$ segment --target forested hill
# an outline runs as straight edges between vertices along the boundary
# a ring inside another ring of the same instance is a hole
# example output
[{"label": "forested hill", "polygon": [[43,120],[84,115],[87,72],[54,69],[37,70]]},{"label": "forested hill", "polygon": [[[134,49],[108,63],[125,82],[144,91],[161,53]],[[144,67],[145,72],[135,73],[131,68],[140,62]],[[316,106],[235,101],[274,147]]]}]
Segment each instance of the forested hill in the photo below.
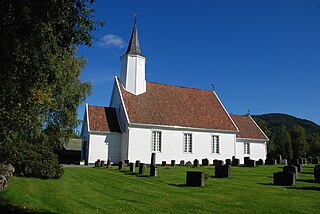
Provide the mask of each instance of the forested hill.
[{"label": "forested hill", "polygon": [[254,115],[252,116],[254,119],[269,138],[270,140],[268,144],[268,154],[272,157],[276,157],[280,155],[288,159],[302,157],[308,157],[310,156],[315,157],[320,156],[320,126],[317,124],[311,121],[294,117],[289,115],[277,113],[271,113],[273,114]]},{"label": "forested hill", "polygon": [[286,126],[289,130],[290,129],[295,126],[299,126],[303,127],[308,135],[311,134],[316,134],[320,135],[320,126],[313,122],[305,119],[296,118],[296,117],[290,115],[277,113],[269,113],[271,114],[255,115],[251,116],[258,122],[262,120],[266,123],[269,129],[274,132],[275,131],[280,129],[282,125]]}]

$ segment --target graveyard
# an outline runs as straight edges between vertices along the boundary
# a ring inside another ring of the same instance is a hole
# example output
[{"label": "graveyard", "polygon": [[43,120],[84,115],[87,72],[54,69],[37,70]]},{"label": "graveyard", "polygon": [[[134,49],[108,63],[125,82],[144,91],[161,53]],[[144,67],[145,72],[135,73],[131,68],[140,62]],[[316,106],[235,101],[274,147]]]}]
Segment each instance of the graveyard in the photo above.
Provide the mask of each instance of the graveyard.
[{"label": "graveyard", "polygon": [[[65,168],[65,175],[60,179],[51,179],[47,180],[13,176],[7,189],[0,193],[0,199],[1,208],[6,205],[23,213],[133,213],[245,213],[317,213],[320,208],[320,184],[314,181],[314,164],[304,165],[296,180],[294,185],[290,186],[273,185],[273,173],[282,172],[285,165],[265,165],[253,167],[235,166],[230,166],[230,176],[226,178],[219,178],[215,176],[215,166],[180,166],[178,162],[174,167],[168,162],[165,166],[157,166],[157,176],[150,176],[150,166],[144,166],[144,174],[139,174],[139,167],[132,168],[132,163],[121,167],[116,166],[108,167],[85,167]],[[186,175],[188,171],[204,172],[204,187],[190,187],[186,185]]]}]

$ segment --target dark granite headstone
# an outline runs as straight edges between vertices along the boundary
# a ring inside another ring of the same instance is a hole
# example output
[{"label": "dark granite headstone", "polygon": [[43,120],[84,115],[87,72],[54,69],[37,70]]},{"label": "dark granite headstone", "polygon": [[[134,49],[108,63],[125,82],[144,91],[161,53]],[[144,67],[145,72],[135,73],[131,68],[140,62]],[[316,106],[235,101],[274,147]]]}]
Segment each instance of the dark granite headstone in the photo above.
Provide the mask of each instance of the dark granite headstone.
[{"label": "dark granite headstone", "polygon": [[119,161],[118,168],[118,170],[123,170],[124,169],[124,165],[123,161]]},{"label": "dark granite headstone", "polygon": [[151,156],[151,166],[154,166],[156,162],[156,153],[152,153]]},{"label": "dark granite headstone", "polygon": [[139,167],[140,165],[140,160],[136,160],[135,165],[135,167]]},{"label": "dark granite headstone", "polygon": [[294,166],[296,166],[298,170],[298,172],[302,172],[302,164],[294,164]]},{"label": "dark granite headstone", "polygon": [[171,167],[174,167],[175,165],[175,160],[171,160]]},{"label": "dark granite headstone", "polygon": [[111,160],[109,158],[107,161],[107,168],[110,168],[111,166]]},{"label": "dark granite headstone", "polygon": [[303,165],[307,165],[307,159],[306,158],[302,158],[302,163]]},{"label": "dark granite headstone", "polygon": [[231,159],[227,159],[225,160],[226,164],[227,165],[231,165]]},{"label": "dark granite headstone", "polygon": [[222,166],[223,165],[223,161],[222,160],[218,160],[217,165],[218,166]]},{"label": "dark granite headstone", "polygon": [[140,163],[139,168],[139,174],[144,174],[145,168],[145,164],[144,163]]},{"label": "dark granite headstone", "polygon": [[263,165],[264,164],[263,159],[259,159],[257,162],[258,165]]},{"label": "dark granite headstone", "polygon": [[199,165],[199,160],[197,159],[195,159],[193,165],[194,167],[198,167]]},{"label": "dark granite headstone", "polygon": [[180,161],[180,166],[184,166],[185,165],[185,161],[183,160]]},{"label": "dark granite headstone", "polygon": [[206,157],[205,159],[202,159],[202,166],[209,166],[209,161]]},{"label": "dark granite headstone", "polygon": [[314,177],[316,182],[319,183],[320,183],[320,165],[316,165],[314,168]]},{"label": "dark granite headstone", "polygon": [[295,178],[295,174],[291,172],[278,172],[273,174],[273,183],[276,185],[289,186],[294,185],[296,180]]},{"label": "dark granite headstone", "polygon": [[251,159],[250,159],[246,161],[246,167],[256,167],[256,161]]},{"label": "dark granite headstone", "polygon": [[218,178],[229,178],[230,176],[230,165],[223,165],[221,166],[215,166],[215,177]]},{"label": "dark granite headstone", "polygon": [[100,164],[101,167],[104,167],[105,165],[105,161],[101,161]]},{"label": "dark granite headstone", "polygon": [[232,161],[232,166],[239,166],[240,163],[240,159],[234,158]]},{"label": "dark granite headstone", "polygon": [[150,172],[150,176],[155,177],[157,176],[158,172],[158,167],[155,165],[151,165]]},{"label": "dark granite headstone", "polygon": [[248,166],[247,165],[247,161],[250,160],[250,157],[244,157],[244,165]]},{"label": "dark granite headstone", "polygon": [[186,178],[186,185],[188,186],[199,187],[203,187],[204,185],[204,181],[205,173],[200,171],[187,171]]},{"label": "dark granite headstone", "polygon": [[272,158],[268,158],[265,160],[265,164],[268,165],[272,165],[276,164],[276,160]]},{"label": "dark granite headstone", "polygon": [[291,165],[283,167],[283,172],[290,172],[295,173],[295,177],[297,180],[298,176],[298,171],[297,167],[293,165]]},{"label": "dark granite headstone", "polygon": [[185,165],[186,166],[192,166],[192,162],[191,161],[187,161]]},{"label": "dark granite headstone", "polygon": [[218,165],[218,161],[220,161],[218,159],[214,159],[213,161],[213,165],[216,166]]},{"label": "dark granite headstone", "polygon": [[312,164],[320,164],[319,158],[313,158],[312,160]]},{"label": "dark granite headstone", "polygon": [[134,174],[135,170],[135,163],[129,163],[130,168],[130,172],[133,172]]},{"label": "dark granite headstone", "polygon": [[162,161],[162,166],[166,166],[166,161]]},{"label": "dark granite headstone", "polygon": [[129,162],[129,160],[124,160],[124,166],[128,166]]}]

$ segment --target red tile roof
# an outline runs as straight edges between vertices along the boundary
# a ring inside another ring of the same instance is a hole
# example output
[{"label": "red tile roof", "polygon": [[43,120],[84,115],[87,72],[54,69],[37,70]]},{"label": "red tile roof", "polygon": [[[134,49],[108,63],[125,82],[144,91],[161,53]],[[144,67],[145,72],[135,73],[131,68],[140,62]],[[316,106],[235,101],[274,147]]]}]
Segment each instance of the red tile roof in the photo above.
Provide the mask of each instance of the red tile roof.
[{"label": "red tile roof", "polygon": [[230,115],[232,119],[235,123],[237,126],[239,130],[240,131],[236,134],[237,138],[260,139],[263,140],[268,140],[268,139],[262,131],[257,125],[251,117],[252,116],[246,115]]},{"label": "red tile roof", "polygon": [[125,90],[119,81],[118,81],[129,119],[131,123],[162,125],[209,129],[237,131],[237,129],[213,91],[196,89],[162,84],[151,82],[147,82],[146,87],[146,92],[139,95],[135,95]]},{"label": "red tile roof", "polygon": [[90,106],[89,104],[88,108],[89,128],[90,131],[94,131],[119,132],[120,134],[120,130],[118,121],[115,108],[106,107],[100,106]]}]

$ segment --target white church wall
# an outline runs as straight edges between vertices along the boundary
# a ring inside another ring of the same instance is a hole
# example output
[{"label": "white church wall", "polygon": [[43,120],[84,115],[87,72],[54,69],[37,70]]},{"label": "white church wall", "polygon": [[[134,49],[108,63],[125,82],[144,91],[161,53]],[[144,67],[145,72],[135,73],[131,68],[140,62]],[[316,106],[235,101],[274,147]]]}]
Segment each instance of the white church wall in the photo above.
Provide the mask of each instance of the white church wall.
[{"label": "white church wall", "polygon": [[105,162],[108,158],[108,150],[106,142],[106,134],[97,134],[91,133],[90,136],[89,142],[89,146],[88,163],[90,164],[94,164],[97,159],[104,160]]},{"label": "white church wall", "polygon": [[[152,131],[161,131],[162,143],[162,147],[161,152],[157,152],[156,159],[156,163],[160,165],[163,160],[170,164],[170,160],[176,160],[176,164],[180,162],[180,160],[189,161],[193,162],[194,159],[198,159],[201,164],[201,159],[206,158],[212,163],[214,159],[224,160],[233,156],[234,152],[235,134],[229,133],[202,131],[189,130],[164,128],[160,128],[152,129],[153,128],[130,127],[130,132],[129,136],[130,140],[129,149],[129,154],[128,159],[131,161],[140,160],[141,162],[150,163],[150,161],[152,150],[151,146],[152,142]],[[192,153],[184,153],[183,146],[184,133],[188,133],[192,134]],[[212,135],[218,135],[220,140],[220,154],[212,154]]]},{"label": "white church wall", "polygon": [[[267,146],[265,141],[251,140],[241,139],[237,139],[236,146],[236,158],[239,158],[241,164],[244,164],[244,157],[250,157],[250,159],[257,160],[261,159],[265,160],[266,159],[267,151]],[[250,145],[250,154],[244,154],[244,143],[249,143]]]}]

